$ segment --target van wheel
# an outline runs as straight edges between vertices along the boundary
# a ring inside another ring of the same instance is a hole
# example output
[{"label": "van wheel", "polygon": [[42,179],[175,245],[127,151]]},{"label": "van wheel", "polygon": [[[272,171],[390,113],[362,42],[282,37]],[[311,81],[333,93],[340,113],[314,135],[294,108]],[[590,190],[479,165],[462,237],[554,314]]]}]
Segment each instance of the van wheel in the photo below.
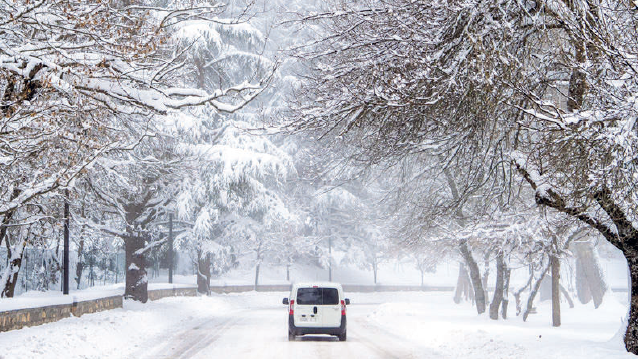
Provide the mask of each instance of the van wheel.
[{"label": "van wheel", "polygon": [[290,332],[288,332],[288,340],[291,341],[295,341],[295,335]]},{"label": "van wheel", "polygon": [[342,333],[344,334],[338,335],[339,342],[340,341],[346,341],[347,337],[347,332]]}]

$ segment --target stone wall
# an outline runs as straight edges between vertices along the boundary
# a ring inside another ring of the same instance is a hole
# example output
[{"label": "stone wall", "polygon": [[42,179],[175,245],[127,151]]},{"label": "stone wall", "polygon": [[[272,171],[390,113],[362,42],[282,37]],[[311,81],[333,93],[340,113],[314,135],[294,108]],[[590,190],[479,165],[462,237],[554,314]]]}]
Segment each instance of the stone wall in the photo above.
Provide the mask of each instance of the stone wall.
[{"label": "stone wall", "polygon": [[154,301],[152,300],[157,300],[165,297],[178,296],[197,296],[197,288],[192,287],[190,288],[176,288],[166,289],[148,290],[148,299]]},{"label": "stone wall", "polygon": [[111,297],[101,298],[93,300],[81,301],[73,301],[73,303],[34,308],[22,309],[0,312],[0,332],[23,328],[29,326],[34,326],[57,321],[72,316],[80,316],[84,314],[92,313],[122,307],[122,296],[113,296]]},{"label": "stone wall", "polygon": [[[84,314],[94,313],[117,308],[122,308],[123,304],[123,296],[118,295],[93,300],[77,301],[74,299],[72,303],[6,311],[0,311],[0,332],[18,329],[25,327],[34,326],[57,321],[72,315],[78,317]],[[149,290],[148,293],[149,300],[155,300],[166,297],[173,296],[197,296],[196,288],[172,288],[168,289]]]}]

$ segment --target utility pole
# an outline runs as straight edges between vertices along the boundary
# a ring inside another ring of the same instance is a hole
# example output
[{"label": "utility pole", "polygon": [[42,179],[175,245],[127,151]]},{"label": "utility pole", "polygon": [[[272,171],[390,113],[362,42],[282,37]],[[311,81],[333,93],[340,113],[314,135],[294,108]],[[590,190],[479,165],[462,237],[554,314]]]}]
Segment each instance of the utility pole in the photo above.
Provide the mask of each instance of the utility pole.
[{"label": "utility pole", "polygon": [[70,217],[69,210],[69,190],[65,188],[65,194],[64,215],[65,219],[64,226],[64,238],[63,261],[64,272],[63,285],[63,295],[69,295],[69,226],[70,222],[69,217]]},{"label": "utility pole", "polygon": [[168,255],[169,263],[168,282],[172,284],[173,282],[173,272],[174,262],[173,241],[173,232],[172,234],[173,226],[173,213],[169,213],[169,251]]}]

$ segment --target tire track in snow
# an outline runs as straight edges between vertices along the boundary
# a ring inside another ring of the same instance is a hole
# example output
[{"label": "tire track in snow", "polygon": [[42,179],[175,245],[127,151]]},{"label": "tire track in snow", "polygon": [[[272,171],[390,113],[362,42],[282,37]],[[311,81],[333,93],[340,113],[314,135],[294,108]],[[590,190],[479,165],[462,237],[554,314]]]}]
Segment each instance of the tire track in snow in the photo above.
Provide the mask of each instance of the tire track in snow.
[{"label": "tire track in snow", "polygon": [[[391,351],[386,348],[382,347],[377,344],[378,340],[374,342],[368,338],[378,338],[380,332],[384,337],[388,334],[378,328],[371,326],[368,322],[361,318],[354,318],[353,322],[357,325],[349,327],[349,331],[354,333],[351,337],[356,338],[358,343],[360,343],[370,349],[381,358],[406,359],[415,358],[411,353],[403,353],[393,350]],[[367,332],[376,331],[375,335],[367,335],[359,329],[364,328]],[[390,341],[384,340],[383,343],[387,343]],[[405,340],[402,337],[401,340]]]},{"label": "tire track in snow", "polygon": [[[378,354],[380,358],[412,359],[419,358],[446,358],[442,354],[431,349],[422,347],[411,341],[371,322],[363,317],[357,317],[352,320],[357,324],[348,329],[354,328],[354,332],[358,340],[364,345]],[[386,338],[386,340],[377,340],[380,338]]]},{"label": "tire track in snow", "polygon": [[176,336],[166,337],[167,343],[148,353],[141,355],[142,358],[155,359],[181,359],[190,358],[197,354],[202,350],[208,347],[223,335],[223,333],[235,324],[239,319],[233,316],[221,318],[213,318],[208,320],[182,332]]}]

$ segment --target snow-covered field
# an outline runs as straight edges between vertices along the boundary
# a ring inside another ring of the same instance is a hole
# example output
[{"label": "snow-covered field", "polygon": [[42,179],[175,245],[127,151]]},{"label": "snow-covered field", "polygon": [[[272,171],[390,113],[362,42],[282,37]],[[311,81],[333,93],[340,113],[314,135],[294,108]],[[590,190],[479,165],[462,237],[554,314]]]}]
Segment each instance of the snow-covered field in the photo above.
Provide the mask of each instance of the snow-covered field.
[{"label": "snow-covered field", "polygon": [[609,295],[601,308],[594,310],[592,306],[577,305],[573,310],[563,306],[563,327],[551,328],[548,304],[540,303],[537,314],[532,315],[526,324],[516,317],[503,321],[491,321],[485,316],[477,316],[470,303],[453,304],[450,292],[346,293],[353,303],[348,310],[348,341],[344,343],[327,336],[302,337],[291,343],[287,338],[287,309],[280,301],[287,293],[250,293],[193,297],[168,298],[145,304],[126,302],[124,308],[67,319],[54,323],[0,334],[0,359],[58,358],[72,359],[87,358],[296,358],[471,358],[475,359],[522,358],[629,358],[635,355],[626,353],[619,338],[615,337],[626,309],[622,295]]}]

